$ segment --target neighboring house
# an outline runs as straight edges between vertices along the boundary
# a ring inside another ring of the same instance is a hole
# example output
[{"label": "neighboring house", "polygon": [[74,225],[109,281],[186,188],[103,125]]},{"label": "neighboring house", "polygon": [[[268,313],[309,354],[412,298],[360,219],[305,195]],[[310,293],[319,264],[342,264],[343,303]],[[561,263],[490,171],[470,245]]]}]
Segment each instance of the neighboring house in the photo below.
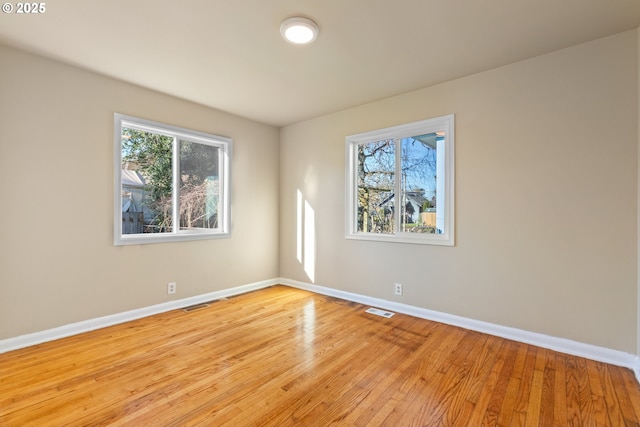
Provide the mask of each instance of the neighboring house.
[{"label": "neighboring house", "polygon": [[143,204],[145,180],[136,170],[122,169],[122,208],[123,234],[133,234],[142,233],[145,217],[145,210]]},{"label": "neighboring house", "polygon": [[[435,206],[435,199],[430,200],[424,196],[424,191],[409,191],[405,193],[403,202],[405,208],[403,212],[404,223],[409,224],[414,224],[422,226],[426,226],[435,227],[435,207],[423,208],[428,201],[430,206]],[[395,193],[391,193],[388,197],[381,202],[379,206],[393,211],[395,204]]]},{"label": "neighboring house", "polygon": [[424,197],[424,192],[410,191],[406,192],[404,204],[405,208],[404,213],[405,219],[405,223],[410,224],[422,224],[421,215],[423,211],[423,207],[427,201],[427,198]]}]

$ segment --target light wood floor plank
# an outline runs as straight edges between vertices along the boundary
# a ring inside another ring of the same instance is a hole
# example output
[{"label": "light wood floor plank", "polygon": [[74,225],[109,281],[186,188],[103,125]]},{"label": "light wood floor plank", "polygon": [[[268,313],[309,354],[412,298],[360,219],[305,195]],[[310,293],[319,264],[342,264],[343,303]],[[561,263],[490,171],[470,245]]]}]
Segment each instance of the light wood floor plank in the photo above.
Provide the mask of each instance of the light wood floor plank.
[{"label": "light wood floor plank", "polygon": [[559,427],[568,425],[569,414],[567,396],[566,356],[561,354],[556,354],[555,373],[554,402],[554,427]]},{"label": "light wood floor plank", "polygon": [[482,422],[489,413],[488,409],[495,393],[498,388],[498,384],[501,377],[501,373],[505,363],[504,352],[505,348],[509,345],[508,341],[490,337],[490,341],[499,340],[495,353],[495,360],[492,367],[487,376],[485,382],[480,383],[479,393],[472,413],[467,421],[468,426],[480,426],[487,424]]},{"label": "light wood floor plank", "polygon": [[630,370],[400,314],[388,319],[365,313],[366,306],[283,286],[273,287],[210,303],[208,307],[188,312],[177,310],[0,355],[0,427],[27,426],[311,426],[601,426],[640,426],[640,387]]},{"label": "light wood floor plank", "polygon": [[525,427],[538,427],[540,423],[544,381],[544,363],[545,361],[542,348],[538,352],[536,355],[535,364],[531,381],[530,391],[527,404],[523,409],[525,416]]},{"label": "light wood floor plank", "polygon": [[554,388],[556,377],[556,356],[554,352],[544,349],[541,353],[544,358],[542,365],[536,365],[536,369],[543,369],[543,376],[542,393],[539,420],[538,426],[542,427],[548,426],[553,427],[554,425],[555,397]]}]

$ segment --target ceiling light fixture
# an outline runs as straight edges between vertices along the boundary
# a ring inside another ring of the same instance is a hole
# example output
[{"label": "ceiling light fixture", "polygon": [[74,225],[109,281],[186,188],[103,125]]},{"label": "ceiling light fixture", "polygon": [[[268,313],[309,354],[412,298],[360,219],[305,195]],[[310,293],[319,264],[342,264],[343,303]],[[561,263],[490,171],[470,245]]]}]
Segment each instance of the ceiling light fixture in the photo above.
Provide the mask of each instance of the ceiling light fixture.
[{"label": "ceiling light fixture", "polygon": [[283,21],[280,27],[280,32],[284,39],[293,44],[307,44],[312,42],[317,38],[318,32],[318,27],[315,22],[309,19],[301,17],[292,17]]}]

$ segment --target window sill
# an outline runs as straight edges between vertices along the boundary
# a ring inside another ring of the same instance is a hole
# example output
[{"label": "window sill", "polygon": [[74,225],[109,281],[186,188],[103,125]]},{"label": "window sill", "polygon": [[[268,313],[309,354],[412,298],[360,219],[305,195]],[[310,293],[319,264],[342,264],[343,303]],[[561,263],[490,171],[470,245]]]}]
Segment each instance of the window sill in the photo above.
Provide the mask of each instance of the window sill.
[{"label": "window sill", "polygon": [[192,232],[170,233],[163,233],[140,235],[124,235],[114,240],[114,245],[118,246],[135,245],[160,243],[192,241],[231,238],[231,232],[215,232],[215,233],[199,231],[190,231]]},{"label": "window sill", "polygon": [[391,235],[364,233],[356,233],[354,234],[348,234],[344,237],[349,240],[379,241],[379,242],[412,244],[446,246],[453,246],[455,245],[453,237],[445,234],[431,234],[427,235],[423,234],[407,233],[399,233]]}]

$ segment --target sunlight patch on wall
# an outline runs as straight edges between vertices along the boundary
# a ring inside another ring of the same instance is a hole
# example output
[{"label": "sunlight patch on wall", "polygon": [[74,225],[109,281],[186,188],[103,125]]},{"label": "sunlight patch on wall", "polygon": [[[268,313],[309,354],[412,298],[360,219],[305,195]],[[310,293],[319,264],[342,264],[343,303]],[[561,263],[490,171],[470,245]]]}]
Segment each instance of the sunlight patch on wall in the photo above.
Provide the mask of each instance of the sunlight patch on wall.
[{"label": "sunlight patch on wall", "polygon": [[304,224],[304,269],[311,282],[314,283],[315,279],[315,213],[308,201],[305,201]]},{"label": "sunlight patch on wall", "polygon": [[303,213],[302,209],[303,205],[302,198],[302,194],[300,190],[297,190],[297,216],[296,214],[297,220],[297,229],[296,236],[297,242],[296,246],[297,250],[297,259],[299,263],[302,263],[302,243],[303,239],[302,237],[303,217]]},{"label": "sunlight patch on wall", "polygon": [[315,280],[316,235],[315,222],[315,214],[314,210],[308,201],[304,200],[301,191],[297,189],[296,238],[296,254],[298,262],[303,265],[306,274],[313,284]]}]

